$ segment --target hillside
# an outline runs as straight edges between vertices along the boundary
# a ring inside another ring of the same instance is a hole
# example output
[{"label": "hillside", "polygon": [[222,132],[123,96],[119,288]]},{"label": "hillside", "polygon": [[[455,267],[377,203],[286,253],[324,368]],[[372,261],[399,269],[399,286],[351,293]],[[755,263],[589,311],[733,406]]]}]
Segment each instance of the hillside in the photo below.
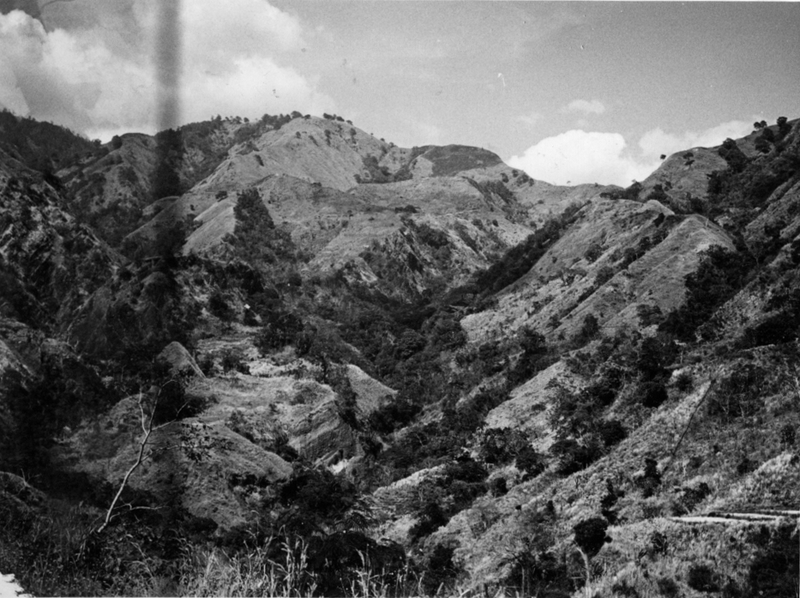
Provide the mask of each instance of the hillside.
[{"label": "hillside", "polygon": [[680,517],[713,513],[793,510],[800,490],[796,444],[800,307],[800,130],[788,119],[712,148],[689,148],[666,158],[656,172],[628,189],[595,185],[560,187],[534,180],[484,149],[453,145],[401,148],[369,135],[339,116],[292,115],[252,122],[221,118],[150,137],[131,133],[90,151],[79,142],[43,172],[35,133],[0,153],[0,408],[1,568],[33,593],[96,595],[189,594],[351,595],[702,596],[786,596],[796,588],[798,555],[791,522],[717,524],[715,517],[690,525]]}]

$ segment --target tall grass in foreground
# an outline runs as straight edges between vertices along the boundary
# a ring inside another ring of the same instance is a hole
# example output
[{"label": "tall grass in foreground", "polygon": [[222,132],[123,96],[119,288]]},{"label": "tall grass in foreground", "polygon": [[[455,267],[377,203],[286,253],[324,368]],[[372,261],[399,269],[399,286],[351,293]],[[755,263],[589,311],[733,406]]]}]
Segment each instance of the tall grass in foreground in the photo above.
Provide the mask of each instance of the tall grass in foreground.
[{"label": "tall grass in foreground", "polygon": [[[309,597],[317,595],[317,582],[313,574],[309,572],[307,547],[301,539],[291,544],[285,541],[280,545],[280,558],[275,558],[269,542],[253,550],[230,557],[218,549],[205,550],[190,562],[186,562],[177,590],[180,595],[205,596],[248,596]],[[422,579],[417,578],[408,567],[398,572],[375,571],[366,555],[362,555],[362,566],[347,572],[349,580],[345,596],[372,598],[398,598],[402,596],[422,596],[431,594],[423,589]],[[445,593],[449,596],[466,596],[468,592],[449,588]]]}]

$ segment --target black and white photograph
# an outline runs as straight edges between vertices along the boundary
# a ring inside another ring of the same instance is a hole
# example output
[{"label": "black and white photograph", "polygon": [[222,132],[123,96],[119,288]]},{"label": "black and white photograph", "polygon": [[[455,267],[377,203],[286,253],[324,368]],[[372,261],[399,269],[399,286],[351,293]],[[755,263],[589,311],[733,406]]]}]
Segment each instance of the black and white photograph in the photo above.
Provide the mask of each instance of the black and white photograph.
[{"label": "black and white photograph", "polygon": [[391,598],[800,598],[800,87],[800,2],[705,2],[445,0],[0,0],[0,596],[231,596]]}]

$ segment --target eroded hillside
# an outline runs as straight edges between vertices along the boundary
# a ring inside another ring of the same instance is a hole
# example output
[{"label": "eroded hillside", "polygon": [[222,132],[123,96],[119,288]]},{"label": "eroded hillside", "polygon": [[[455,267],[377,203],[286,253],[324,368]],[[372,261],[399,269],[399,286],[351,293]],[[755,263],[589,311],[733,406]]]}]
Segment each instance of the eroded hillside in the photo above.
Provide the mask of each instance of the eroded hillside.
[{"label": "eroded hillside", "polygon": [[[646,180],[627,189],[589,185],[556,188],[508,167],[492,152],[463,146],[401,148],[370,136],[340,117],[290,115],[251,123],[221,119],[156,136],[125,135],[91,155],[79,155],[54,179],[1,152],[3,313],[0,329],[3,491],[0,512],[12,537],[30,537],[63,555],[56,576],[16,540],[0,551],[0,571],[14,571],[25,586],[41,593],[126,594],[156,591],[153,574],[191,594],[214,594],[235,575],[312,595],[350,595],[371,561],[373,579],[386,593],[441,595],[465,591],[535,595],[597,595],[701,595],[712,587],[732,595],[778,595],[796,576],[797,551],[780,519],[760,527],[697,523],[692,533],[680,518],[715,511],[790,510],[800,489],[796,451],[800,248],[800,132],[786,119],[714,148],[689,148],[670,157]],[[116,235],[113,250],[68,212],[92,213],[101,238]],[[274,563],[271,572],[239,569],[256,556]],[[758,570],[779,554],[789,555],[768,580]],[[295,559],[307,559],[298,579],[286,574]],[[204,554],[202,568],[186,554]],[[62,505],[74,505],[67,524]]]}]

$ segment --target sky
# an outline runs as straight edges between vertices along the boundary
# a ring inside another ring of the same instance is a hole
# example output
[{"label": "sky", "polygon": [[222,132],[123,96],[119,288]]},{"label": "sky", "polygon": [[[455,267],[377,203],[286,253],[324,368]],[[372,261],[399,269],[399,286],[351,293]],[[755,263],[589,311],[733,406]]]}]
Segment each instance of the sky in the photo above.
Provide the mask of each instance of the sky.
[{"label": "sky", "polygon": [[109,139],[112,135],[132,131],[146,132],[221,115],[249,117],[290,112],[339,114],[366,131],[405,147],[433,144],[463,144],[484,147],[535,178],[557,184],[593,182],[626,186],[649,175],[660,163],[660,156],[697,146],[710,146],[751,132],[753,121],[800,118],[800,2],[587,2],[255,0],[0,0],[0,105],[16,113],[61,124],[92,138]]}]

